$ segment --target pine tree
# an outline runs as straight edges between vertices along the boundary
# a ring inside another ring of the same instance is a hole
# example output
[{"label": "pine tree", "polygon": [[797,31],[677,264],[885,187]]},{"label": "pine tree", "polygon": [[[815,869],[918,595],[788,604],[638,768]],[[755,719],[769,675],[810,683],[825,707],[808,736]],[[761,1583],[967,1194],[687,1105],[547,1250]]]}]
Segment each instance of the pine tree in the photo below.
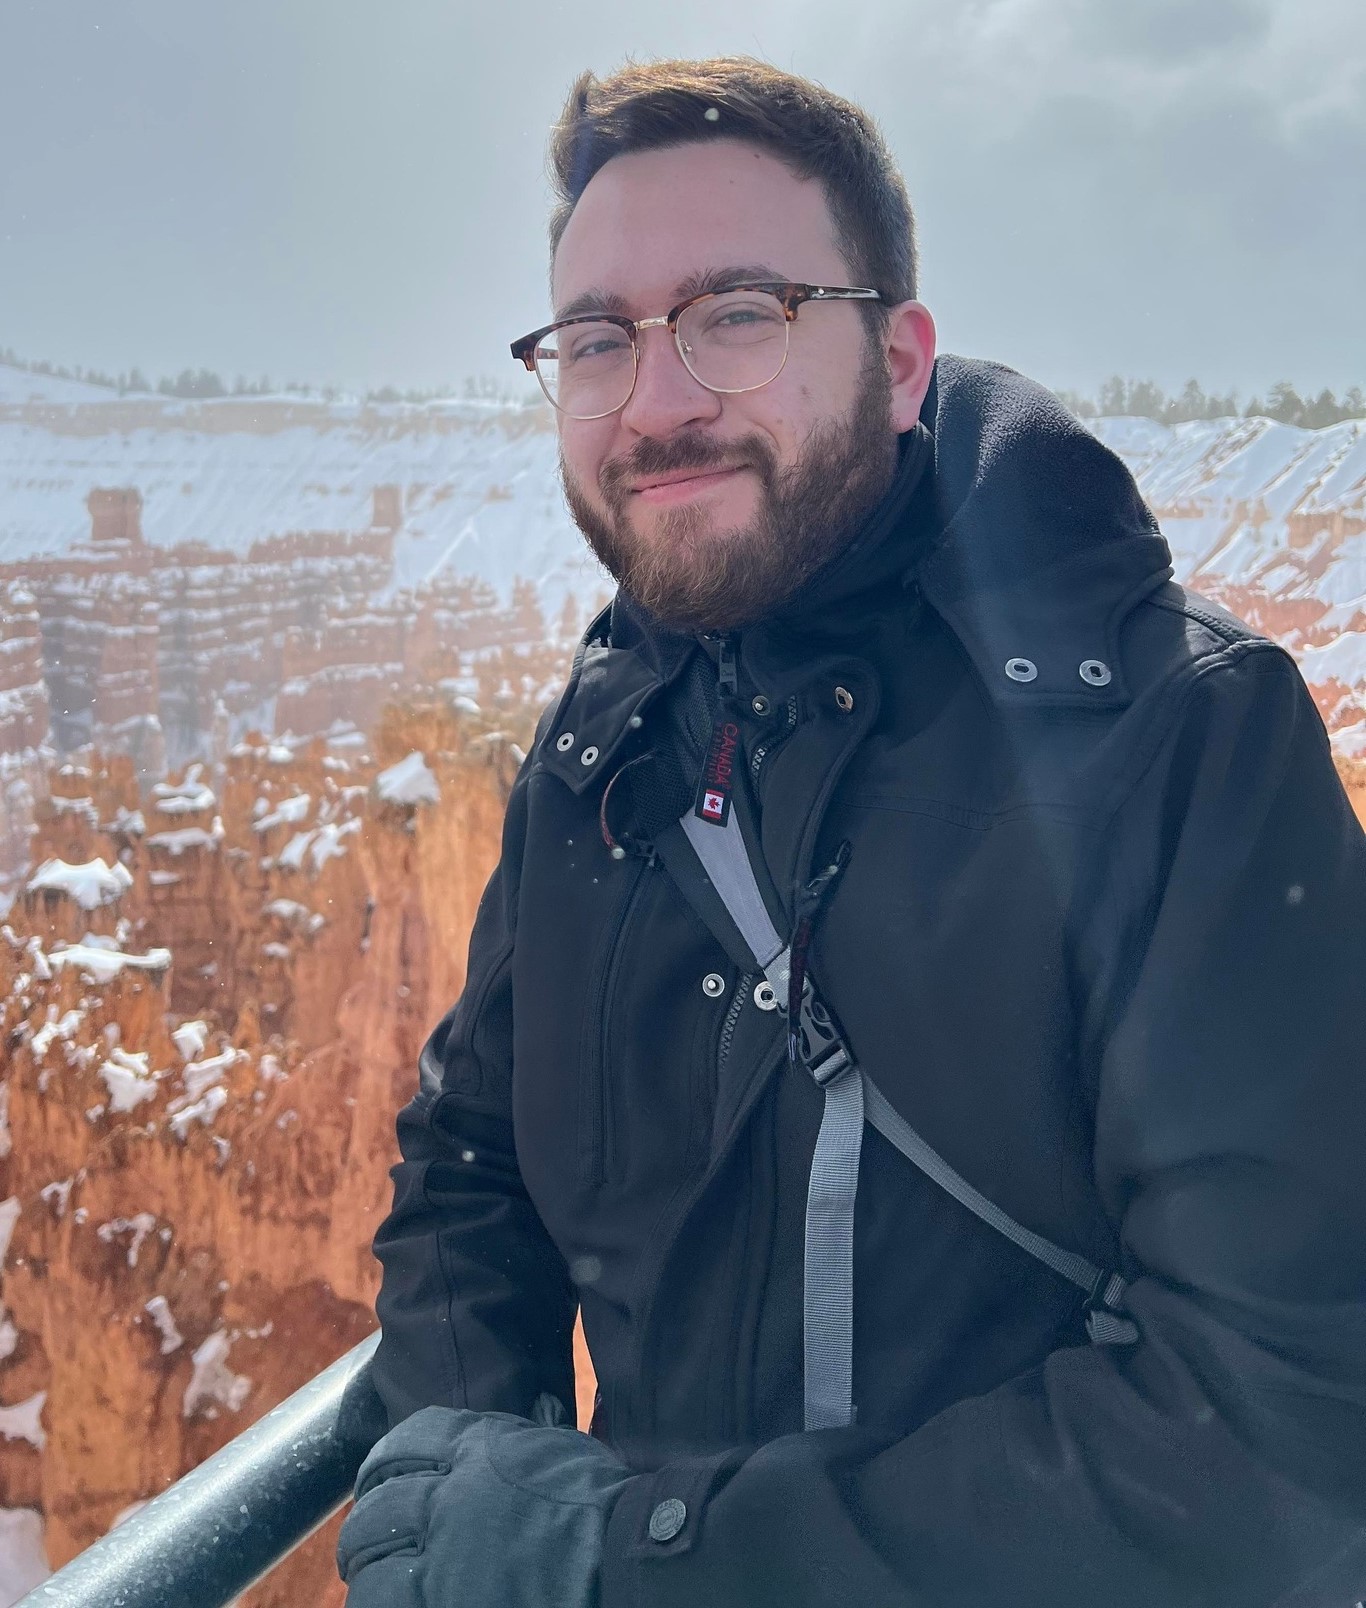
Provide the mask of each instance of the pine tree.
[{"label": "pine tree", "polygon": [[1112,375],[1101,387],[1099,399],[1099,410],[1101,415],[1109,417],[1120,416],[1127,412],[1127,387],[1119,375]]},{"label": "pine tree", "polygon": [[538,588],[535,582],[527,579],[514,580],[511,599],[511,616],[516,638],[519,642],[540,643],[544,641],[546,633],[544,615],[541,607]]},{"label": "pine tree", "polygon": [[572,594],[567,593],[560,614],[557,628],[559,639],[564,642],[576,641],[581,633],[581,618],[577,602]]},{"label": "pine tree", "polygon": [[1321,428],[1338,423],[1345,415],[1332,391],[1325,387],[1316,398],[1305,404],[1303,423],[1310,428]]},{"label": "pine tree", "polygon": [[1267,415],[1280,422],[1292,425],[1300,425],[1304,422],[1305,404],[1289,381],[1279,381],[1271,390],[1267,405]]},{"label": "pine tree", "polygon": [[1195,379],[1191,378],[1182,390],[1181,395],[1170,403],[1166,411],[1166,422],[1173,424],[1203,419],[1207,416],[1208,403],[1201,387]]}]

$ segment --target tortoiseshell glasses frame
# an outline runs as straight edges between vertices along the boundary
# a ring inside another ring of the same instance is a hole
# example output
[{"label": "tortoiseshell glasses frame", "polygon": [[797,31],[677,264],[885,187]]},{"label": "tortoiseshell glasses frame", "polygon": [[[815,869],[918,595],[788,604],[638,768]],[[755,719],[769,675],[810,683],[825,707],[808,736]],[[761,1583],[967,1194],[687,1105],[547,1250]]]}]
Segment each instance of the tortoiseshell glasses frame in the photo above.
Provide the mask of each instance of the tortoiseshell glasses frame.
[{"label": "tortoiseshell glasses frame", "polygon": [[[767,293],[782,305],[785,328],[796,320],[799,307],[808,301],[883,300],[876,289],[771,281],[737,283],[691,296],[662,315],[639,320],[605,312],[581,314],[549,323],[511,343],[511,355],[533,373],[550,403],[568,416],[583,420],[607,417],[624,407],[632,396],[639,367],[639,332],[652,327],[668,327],[682,361],[698,383],[719,394],[737,394],[761,388],[775,380],[787,361],[788,345],[785,333],[783,357],[771,374],[753,384],[725,387],[711,384],[694,370],[686,343],[679,337],[678,320],[696,305],[738,293]],[[564,329],[585,324],[609,324],[620,328],[629,338],[632,355],[632,369],[629,387],[616,405],[593,414],[576,414],[562,405],[538,364],[537,357],[553,355],[539,351],[542,341]]]}]

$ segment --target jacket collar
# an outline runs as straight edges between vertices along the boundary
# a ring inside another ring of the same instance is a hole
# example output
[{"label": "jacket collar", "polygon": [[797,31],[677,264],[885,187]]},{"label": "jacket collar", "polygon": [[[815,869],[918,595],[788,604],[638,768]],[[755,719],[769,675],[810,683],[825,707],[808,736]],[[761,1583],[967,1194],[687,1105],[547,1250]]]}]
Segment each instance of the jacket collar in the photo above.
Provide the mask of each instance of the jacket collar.
[{"label": "jacket collar", "polygon": [[[905,588],[916,586],[958,637],[993,702],[1023,711],[1067,706],[1099,711],[1122,707],[1130,701],[1119,653],[1119,632],[1132,607],[1171,577],[1170,551],[1125,465],[1042,387],[999,365],[945,355],[939,358],[918,424],[902,437],[898,475],[856,540],[773,617],[745,633],[745,658],[765,664],[771,683],[780,669],[804,673],[818,654],[857,651],[861,621],[871,609],[897,606]],[[698,639],[668,631],[620,593],[587,632],[543,747],[543,762],[578,792],[605,774],[661,689],[674,681],[698,646]]]}]

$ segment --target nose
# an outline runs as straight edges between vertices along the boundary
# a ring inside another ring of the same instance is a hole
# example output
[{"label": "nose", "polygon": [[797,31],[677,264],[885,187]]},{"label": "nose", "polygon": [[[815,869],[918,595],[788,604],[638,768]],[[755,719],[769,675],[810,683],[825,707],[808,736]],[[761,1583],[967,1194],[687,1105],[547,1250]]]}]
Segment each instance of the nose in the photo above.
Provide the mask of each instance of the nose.
[{"label": "nose", "polygon": [[637,333],[638,364],[634,389],[620,416],[625,427],[637,436],[666,437],[688,425],[718,419],[723,398],[698,382],[683,362],[673,336],[666,327],[656,327]]}]

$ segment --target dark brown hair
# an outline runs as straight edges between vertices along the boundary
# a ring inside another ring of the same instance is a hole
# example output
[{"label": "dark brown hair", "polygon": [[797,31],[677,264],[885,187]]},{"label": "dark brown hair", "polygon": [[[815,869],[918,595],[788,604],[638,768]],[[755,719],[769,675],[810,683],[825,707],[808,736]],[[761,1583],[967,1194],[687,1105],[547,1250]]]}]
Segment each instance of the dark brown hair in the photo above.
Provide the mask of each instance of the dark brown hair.
[{"label": "dark brown hair", "polygon": [[902,178],[874,121],[860,108],[816,84],[748,57],[727,57],[701,61],[673,60],[627,65],[603,80],[586,71],[575,81],[550,141],[549,166],[557,200],[549,225],[552,256],[578,200],[595,174],[614,156],[724,138],[747,140],[773,153],[797,176],[821,181],[835,228],[835,240],[857,283],[879,290],[888,306],[917,295],[917,252],[913,214]]}]

